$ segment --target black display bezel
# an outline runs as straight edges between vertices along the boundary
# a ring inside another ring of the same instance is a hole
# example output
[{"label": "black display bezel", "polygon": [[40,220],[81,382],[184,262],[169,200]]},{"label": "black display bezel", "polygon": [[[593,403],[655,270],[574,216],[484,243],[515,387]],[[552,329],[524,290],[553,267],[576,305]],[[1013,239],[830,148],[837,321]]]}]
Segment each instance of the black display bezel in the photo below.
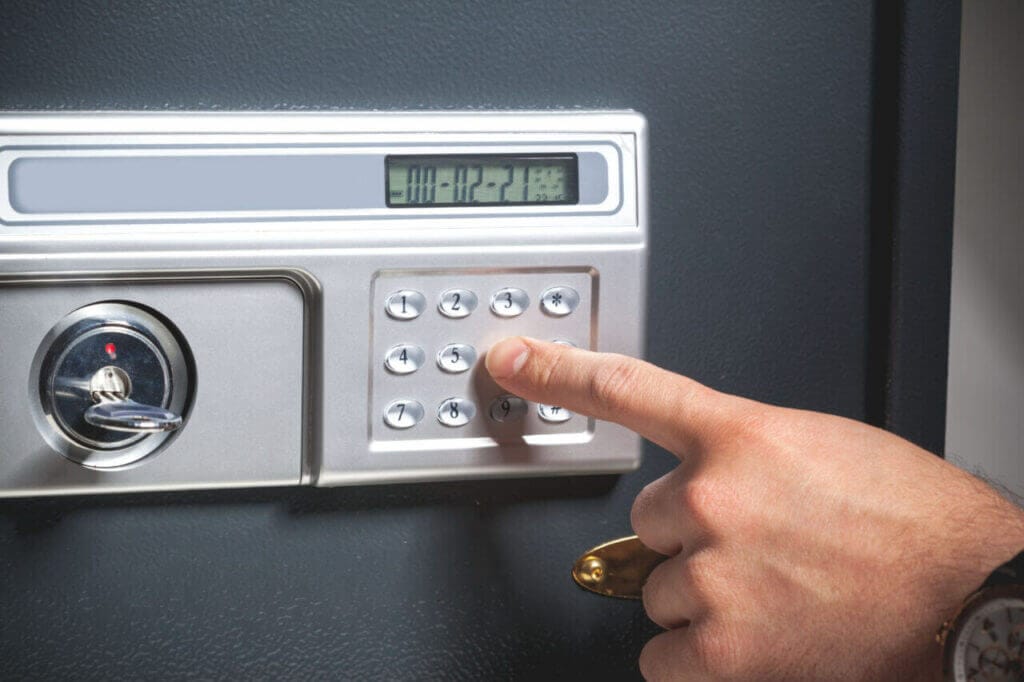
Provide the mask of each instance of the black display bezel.
[{"label": "black display bezel", "polygon": [[[509,154],[431,154],[427,155],[405,154],[385,156],[385,201],[388,208],[402,209],[407,208],[452,208],[522,206],[579,205],[579,163],[577,153],[539,154]],[[454,159],[466,159],[481,160],[485,159],[529,161],[535,159],[539,161],[570,161],[567,165],[567,187],[573,189],[571,198],[560,200],[538,201],[514,201],[481,203],[477,202],[424,203],[412,204],[406,203],[392,204],[390,193],[390,169],[392,161],[413,160],[441,160],[449,162]]]}]

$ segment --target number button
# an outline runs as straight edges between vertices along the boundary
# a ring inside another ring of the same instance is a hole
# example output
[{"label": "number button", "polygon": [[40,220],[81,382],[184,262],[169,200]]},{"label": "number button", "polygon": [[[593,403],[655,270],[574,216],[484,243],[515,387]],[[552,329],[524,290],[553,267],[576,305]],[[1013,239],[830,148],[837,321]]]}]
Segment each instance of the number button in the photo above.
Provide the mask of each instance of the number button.
[{"label": "number button", "polygon": [[439,405],[437,416],[439,422],[445,426],[454,427],[459,427],[465,425],[475,416],[476,408],[473,402],[465,398],[457,397],[453,397],[445,400]]},{"label": "number button", "polygon": [[573,312],[579,304],[580,299],[578,294],[574,289],[564,286],[558,286],[549,288],[542,293],[541,300],[541,306],[545,313],[550,315],[559,317],[567,315]]},{"label": "number button", "polygon": [[384,362],[385,367],[391,372],[397,374],[409,374],[416,371],[423,365],[425,358],[425,353],[420,347],[406,344],[393,346],[387,353]]},{"label": "number button", "polygon": [[517,288],[508,287],[499,290],[492,295],[490,306],[492,311],[498,316],[508,318],[517,316],[523,313],[529,305],[529,298],[526,292]]},{"label": "number button", "polygon": [[418,423],[424,415],[424,410],[422,406],[419,402],[412,400],[396,400],[391,403],[385,408],[384,417],[385,423],[390,427],[396,429],[407,429]]},{"label": "number button", "polygon": [[508,395],[504,395],[495,399],[492,403],[489,410],[490,418],[497,422],[508,422],[520,420],[525,416],[527,409],[527,405],[525,401],[517,396]]},{"label": "number button", "polygon": [[426,305],[426,300],[422,293],[408,289],[403,289],[390,294],[385,301],[385,308],[388,315],[396,320],[411,320],[416,318],[424,312]]},{"label": "number button", "polygon": [[437,353],[437,363],[439,368],[448,373],[460,373],[469,370],[473,365],[477,358],[477,354],[475,350],[472,346],[464,344],[449,344]]},{"label": "number button", "polygon": [[572,413],[564,408],[557,406],[538,404],[538,414],[542,420],[551,423],[562,423],[567,421],[572,417]]},{"label": "number button", "polygon": [[452,289],[442,292],[438,306],[440,312],[447,317],[456,319],[466,317],[472,313],[476,308],[478,304],[478,299],[475,293],[471,291],[463,289]]}]

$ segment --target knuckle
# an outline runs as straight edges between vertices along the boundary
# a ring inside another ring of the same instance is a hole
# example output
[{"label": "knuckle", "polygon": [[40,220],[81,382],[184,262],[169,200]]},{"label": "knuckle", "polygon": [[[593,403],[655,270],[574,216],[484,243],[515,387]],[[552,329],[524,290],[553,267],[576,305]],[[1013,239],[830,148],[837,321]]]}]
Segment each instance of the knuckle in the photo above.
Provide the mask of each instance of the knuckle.
[{"label": "knuckle", "polygon": [[748,679],[751,665],[750,658],[743,650],[739,639],[733,630],[722,625],[707,625],[694,630],[691,642],[694,655],[700,667],[716,679],[731,680]]},{"label": "knuckle", "polygon": [[690,596],[692,601],[712,605],[716,602],[716,593],[717,585],[714,571],[707,567],[702,559],[702,553],[698,553],[689,557],[683,566],[679,580],[682,587]]},{"label": "knuckle", "polygon": [[640,365],[635,360],[622,356],[618,356],[608,362],[601,365],[591,376],[589,390],[591,400],[604,414],[612,414],[618,411],[627,404],[630,395],[635,394],[639,380]]},{"label": "knuckle", "polygon": [[695,477],[687,481],[681,488],[679,492],[679,503],[684,513],[699,527],[706,530],[713,529],[722,515],[721,511],[723,494],[718,485],[709,475]]},{"label": "knuckle", "polygon": [[649,640],[641,652],[638,663],[642,677],[649,682],[673,679],[670,673],[671,661],[668,656],[669,645],[666,640],[671,637],[671,633],[663,633]]},{"label": "knuckle", "polygon": [[639,537],[642,542],[649,536],[649,523],[653,515],[655,491],[653,483],[648,483],[640,492],[635,499],[631,508],[630,517],[631,525],[635,534]]}]

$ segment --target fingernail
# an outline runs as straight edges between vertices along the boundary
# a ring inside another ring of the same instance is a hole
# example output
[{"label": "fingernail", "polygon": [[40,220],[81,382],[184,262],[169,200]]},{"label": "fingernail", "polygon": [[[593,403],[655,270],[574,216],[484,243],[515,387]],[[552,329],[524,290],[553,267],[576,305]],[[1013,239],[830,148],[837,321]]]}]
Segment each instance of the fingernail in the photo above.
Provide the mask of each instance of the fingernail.
[{"label": "fingernail", "polygon": [[529,348],[520,337],[513,337],[501,341],[488,350],[485,362],[486,367],[493,378],[508,378],[518,373],[525,363],[529,355]]}]

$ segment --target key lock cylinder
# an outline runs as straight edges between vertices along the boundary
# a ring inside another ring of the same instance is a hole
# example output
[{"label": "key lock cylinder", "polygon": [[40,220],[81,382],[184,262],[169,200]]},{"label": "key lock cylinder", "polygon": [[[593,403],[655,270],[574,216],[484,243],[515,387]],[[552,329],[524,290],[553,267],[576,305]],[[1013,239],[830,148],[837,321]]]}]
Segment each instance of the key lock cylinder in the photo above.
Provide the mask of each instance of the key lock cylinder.
[{"label": "key lock cylinder", "polygon": [[195,384],[194,364],[187,344],[170,322],[142,307],[117,301],[88,305],[67,315],[44,337],[33,363],[30,390],[37,396],[36,421],[46,441],[62,455],[83,466],[96,469],[110,469],[130,465],[157,451],[172,439],[186,418]]}]

